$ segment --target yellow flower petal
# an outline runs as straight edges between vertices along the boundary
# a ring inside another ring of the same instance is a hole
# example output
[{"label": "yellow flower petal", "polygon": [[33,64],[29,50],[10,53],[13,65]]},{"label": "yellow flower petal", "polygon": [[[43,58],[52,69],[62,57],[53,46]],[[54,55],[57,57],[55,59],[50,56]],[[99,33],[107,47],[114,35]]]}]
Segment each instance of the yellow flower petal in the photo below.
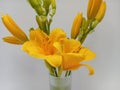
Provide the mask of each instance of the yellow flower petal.
[{"label": "yellow flower petal", "polygon": [[72,39],[63,39],[61,45],[63,49],[63,53],[74,53],[78,51],[81,45],[79,41]]},{"label": "yellow flower petal", "polygon": [[41,30],[39,28],[35,30],[30,30],[30,40],[33,40],[38,42],[41,43],[44,41],[42,40],[48,40],[49,39],[47,35],[48,34],[46,34]]},{"label": "yellow flower petal", "polygon": [[61,56],[63,56],[63,61],[68,64],[68,63],[75,64],[73,63],[78,63],[83,61],[84,57],[83,57],[78,53],[65,53]]},{"label": "yellow flower petal", "polygon": [[80,55],[84,57],[84,61],[88,61],[94,59],[96,56],[96,54],[90,50],[84,47],[82,47],[79,52],[79,54],[82,54]]},{"label": "yellow flower petal", "polygon": [[80,64],[74,64],[76,65],[72,65],[68,67],[64,67],[65,72],[66,71],[71,70],[75,70],[79,68],[80,66]]},{"label": "yellow flower petal", "polygon": [[63,39],[59,42],[54,42],[53,46],[61,53],[78,53],[78,52],[80,49],[81,45],[79,41],[72,39],[65,39],[67,38]]},{"label": "yellow flower petal", "polygon": [[20,40],[13,36],[6,36],[8,37],[4,37],[3,40],[8,43],[20,45],[24,43],[25,42],[23,42]]},{"label": "yellow flower petal", "polygon": [[52,42],[63,40],[61,39],[66,38],[66,34],[62,29],[58,28],[55,29],[54,28],[51,32],[49,37],[51,41],[54,41]]},{"label": "yellow flower petal", "polygon": [[78,64],[84,60],[84,57],[81,57],[80,54],[76,53],[65,53],[61,56],[63,56],[62,67],[63,65],[63,70],[65,70],[69,68],[70,68],[74,67],[72,68],[76,67],[76,64],[78,68]]},{"label": "yellow flower petal", "polygon": [[85,66],[89,71],[89,75],[93,75],[94,74],[94,70],[93,67],[87,64],[80,64],[80,68],[81,66]]},{"label": "yellow flower petal", "polygon": [[44,52],[44,54],[52,54],[56,52],[54,46],[53,48],[52,42],[49,41],[49,37],[46,35],[48,34],[46,34],[42,31],[39,29],[35,29],[37,30],[31,30],[30,33],[30,40],[36,42],[39,46],[38,47],[42,48]]},{"label": "yellow flower petal", "polygon": [[53,45],[61,54],[63,51],[62,45],[58,42],[55,42]]},{"label": "yellow flower petal", "polygon": [[35,40],[36,38],[36,34],[35,30],[30,30],[30,36],[29,34],[30,40]]},{"label": "yellow flower petal", "polygon": [[24,43],[22,47],[22,50],[28,53],[30,56],[41,59],[45,59],[44,50],[43,52],[42,48],[40,48],[38,44],[32,41],[28,41]]},{"label": "yellow flower petal", "polygon": [[47,57],[46,55],[46,60],[51,66],[56,67],[60,66],[62,62],[62,56],[58,55],[48,55]]}]

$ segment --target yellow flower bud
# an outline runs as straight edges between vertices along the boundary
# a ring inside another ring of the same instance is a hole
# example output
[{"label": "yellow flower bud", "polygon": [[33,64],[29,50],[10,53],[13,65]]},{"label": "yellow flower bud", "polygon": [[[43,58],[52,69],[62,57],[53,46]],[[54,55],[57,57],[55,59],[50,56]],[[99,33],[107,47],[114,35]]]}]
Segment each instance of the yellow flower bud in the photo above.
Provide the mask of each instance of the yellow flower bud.
[{"label": "yellow flower bud", "polygon": [[25,42],[23,42],[20,40],[13,36],[6,36],[8,37],[4,37],[3,40],[8,43],[20,45],[24,43]]},{"label": "yellow flower bud", "polygon": [[71,38],[74,38],[75,39],[79,33],[82,22],[82,13],[78,13],[74,19],[71,31]]},{"label": "yellow flower bud", "polygon": [[106,10],[106,3],[107,2],[103,1],[97,14],[95,18],[99,23],[103,18],[105,14]]},{"label": "yellow flower bud", "polygon": [[26,35],[22,30],[13,20],[8,14],[6,14],[2,16],[2,20],[4,24],[11,34],[20,40],[25,42],[25,41],[29,40],[28,39]]},{"label": "yellow flower bud", "polygon": [[94,19],[99,9],[102,2],[102,0],[89,0],[87,11],[87,18],[90,19]]}]

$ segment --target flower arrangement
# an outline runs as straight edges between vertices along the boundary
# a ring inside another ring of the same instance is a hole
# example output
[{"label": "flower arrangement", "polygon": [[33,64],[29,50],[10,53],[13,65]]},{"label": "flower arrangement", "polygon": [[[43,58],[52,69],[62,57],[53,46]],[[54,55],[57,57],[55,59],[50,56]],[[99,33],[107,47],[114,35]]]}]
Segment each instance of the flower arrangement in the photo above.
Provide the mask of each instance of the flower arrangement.
[{"label": "flower arrangement", "polygon": [[63,29],[59,28],[56,28],[52,30],[50,30],[50,27],[53,20],[53,18],[56,12],[56,0],[27,0],[31,6],[36,12],[36,21],[38,25],[38,27],[34,29],[35,28],[30,28],[29,33],[29,35],[26,35],[24,32],[16,23],[11,17],[10,15],[6,14],[2,16],[2,21],[5,26],[12,35],[13,36],[8,36],[3,38],[4,41],[8,43],[18,45],[22,45],[22,50],[28,54],[29,55],[36,58],[41,59],[45,62],[45,64],[49,71],[50,75],[57,77],[61,77],[65,71],[64,76],[68,76],[70,75],[72,70],[75,70],[83,66],[84,66],[89,70],[89,74],[92,75],[94,74],[94,69],[89,65],[83,63],[92,60],[96,57],[96,54],[94,52],[83,46],[82,45],[89,33],[93,32],[95,28],[102,20],[105,14],[106,10],[106,2],[102,0],[89,0],[88,5],[87,12],[87,16],[85,17],[83,16],[81,12],[80,12],[75,16],[71,29],[71,37],[67,37],[66,34]]}]

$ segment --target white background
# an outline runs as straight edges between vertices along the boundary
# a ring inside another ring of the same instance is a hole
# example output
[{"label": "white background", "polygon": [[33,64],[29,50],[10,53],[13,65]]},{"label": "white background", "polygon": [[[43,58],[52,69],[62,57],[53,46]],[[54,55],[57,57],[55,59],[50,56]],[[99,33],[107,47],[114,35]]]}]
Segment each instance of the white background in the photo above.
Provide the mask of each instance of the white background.
[{"label": "white background", "polygon": [[[93,76],[89,76],[88,73],[87,69],[83,67],[78,70],[74,71],[73,70],[72,86],[73,90],[120,90],[120,37],[120,17],[119,19],[120,13],[120,4],[119,6],[120,0],[106,0],[107,4],[107,11],[104,20],[99,24],[95,30],[95,32],[89,35],[86,40],[84,44],[87,48],[88,47],[97,54],[97,55],[96,59],[87,63],[93,66],[95,70],[95,74]],[[21,50],[21,46],[14,45],[8,44],[2,41],[2,37],[6,36],[10,34],[0,21],[0,90],[49,90],[49,81],[48,72],[42,60],[35,59],[30,57],[25,53]],[[27,0],[0,0],[0,10],[3,14],[8,13],[12,16],[19,26],[28,34],[28,31],[30,27],[37,27],[37,25],[35,21],[35,13],[34,11],[27,2]],[[69,37],[72,23],[74,16],[80,11],[82,11],[84,16],[86,15],[86,9],[88,0],[57,0],[57,12],[55,16],[52,24],[51,29],[57,27],[63,28]]]}]

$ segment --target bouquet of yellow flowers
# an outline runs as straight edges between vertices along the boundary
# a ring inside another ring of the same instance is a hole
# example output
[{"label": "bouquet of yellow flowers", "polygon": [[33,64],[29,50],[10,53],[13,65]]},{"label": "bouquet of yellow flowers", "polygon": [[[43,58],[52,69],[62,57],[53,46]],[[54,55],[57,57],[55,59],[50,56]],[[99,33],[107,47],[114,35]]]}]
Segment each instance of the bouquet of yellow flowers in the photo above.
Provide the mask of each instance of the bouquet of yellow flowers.
[{"label": "bouquet of yellow flowers", "polygon": [[88,5],[87,12],[87,16],[85,17],[83,16],[81,12],[80,12],[75,16],[71,29],[71,37],[67,37],[65,31],[60,28],[56,28],[52,30],[50,30],[50,27],[53,20],[53,18],[56,12],[56,0],[28,0],[28,1],[31,6],[36,12],[36,21],[38,25],[38,27],[34,28],[30,28],[29,33],[29,35],[26,35],[24,32],[16,23],[11,17],[10,15],[6,14],[5,13],[2,17],[2,21],[5,26],[12,35],[10,36],[4,37],[3,40],[8,43],[19,45],[22,45],[22,50],[31,56],[36,58],[44,60],[45,64],[49,71],[50,75],[57,77],[61,77],[65,71],[64,76],[68,76],[70,75],[72,70],[75,70],[83,66],[84,66],[89,70],[89,74],[91,75],[94,74],[94,70],[90,65],[86,64],[83,63],[94,59],[96,55],[95,54],[94,52],[83,46],[82,45],[86,38],[89,33],[93,32],[95,28],[102,20],[105,14],[106,8],[106,2],[102,0],[89,0]]}]

